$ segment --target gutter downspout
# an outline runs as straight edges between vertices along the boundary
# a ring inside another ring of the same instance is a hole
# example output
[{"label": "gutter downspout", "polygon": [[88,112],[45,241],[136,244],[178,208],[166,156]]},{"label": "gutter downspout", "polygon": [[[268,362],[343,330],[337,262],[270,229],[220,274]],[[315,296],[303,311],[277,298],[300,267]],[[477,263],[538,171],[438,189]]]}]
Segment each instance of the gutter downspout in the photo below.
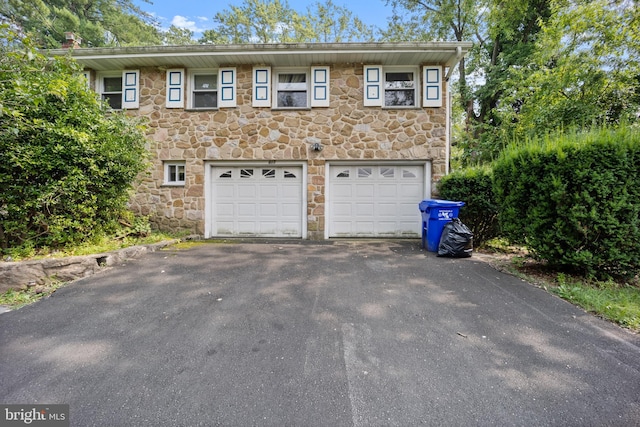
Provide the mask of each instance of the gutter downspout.
[{"label": "gutter downspout", "polygon": [[448,175],[450,171],[451,133],[451,124],[452,98],[449,81],[452,74],[456,67],[459,63],[463,56],[462,49],[459,45],[456,49],[456,58],[455,63],[450,66],[445,79],[447,83],[447,98],[446,121],[446,136],[445,159],[445,175]]},{"label": "gutter downspout", "polygon": [[446,121],[446,133],[445,156],[445,175],[448,175],[450,171],[450,155],[451,150],[450,146],[451,138],[451,108],[452,110],[451,101],[452,99],[450,90],[450,86],[447,80],[447,98]]},{"label": "gutter downspout", "polygon": [[455,68],[461,60],[463,56],[462,49],[459,45],[456,48],[456,58],[454,63],[450,66],[445,79],[448,82]]}]

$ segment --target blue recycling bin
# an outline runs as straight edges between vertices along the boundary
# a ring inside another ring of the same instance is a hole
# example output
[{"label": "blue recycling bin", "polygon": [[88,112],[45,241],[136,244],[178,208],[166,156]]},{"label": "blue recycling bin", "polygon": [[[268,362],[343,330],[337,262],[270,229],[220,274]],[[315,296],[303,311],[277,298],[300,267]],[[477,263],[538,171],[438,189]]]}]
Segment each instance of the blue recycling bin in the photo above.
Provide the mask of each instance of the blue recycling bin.
[{"label": "blue recycling bin", "polygon": [[464,202],[432,199],[426,199],[419,203],[419,208],[422,214],[422,247],[432,252],[437,252],[441,236],[445,225],[454,218],[458,217],[459,209],[466,204]]}]

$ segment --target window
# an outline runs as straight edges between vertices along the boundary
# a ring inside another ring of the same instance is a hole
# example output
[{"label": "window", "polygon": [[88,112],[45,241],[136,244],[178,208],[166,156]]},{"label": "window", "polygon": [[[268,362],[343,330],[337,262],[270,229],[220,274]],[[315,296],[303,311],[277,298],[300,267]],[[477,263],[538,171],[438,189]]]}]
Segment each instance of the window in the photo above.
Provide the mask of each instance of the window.
[{"label": "window", "polygon": [[380,175],[384,178],[394,178],[395,174],[395,168],[391,167],[381,167],[380,170]]},{"label": "window", "polygon": [[385,72],[385,93],[384,106],[416,106],[416,80],[414,72],[406,72]]},{"label": "window", "polygon": [[165,185],[185,185],[185,162],[165,162]]},{"label": "window", "polygon": [[217,73],[202,73],[198,72],[191,75],[192,88],[191,95],[191,107],[195,109],[213,109],[218,107],[218,92],[217,85],[218,77]]},{"label": "window", "polygon": [[240,178],[252,178],[254,175],[254,170],[252,169],[241,169],[240,172]]},{"label": "window", "polygon": [[372,168],[370,167],[365,167],[363,168],[358,168],[358,178],[368,178],[372,176]]},{"label": "window", "polygon": [[405,178],[416,178],[417,176],[415,172],[410,170],[404,169],[402,171],[402,177]]},{"label": "window", "polygon": [[106,76],[102,78],[102,86],[103,90],[101,95],[102,99],[107,101],[110,107],[115,110],[119,110],[122,109],[122,76],[106,77]]},{"label": "window", "polygon": [[308,77],[306,72],[281,72],[276,74],[276,105],[273,107],[280,108],[307,108],[309,104],[308,99]]},{"label": "window", "polygon": [[262,172],[263,177],[266,178],[276,178],[276,170],[274,169],[263,169]]},{"label": "window", "polygon": [[208,69],[192,69],[186,74],[185,69],[168,69],[166,80],[166,108],[185,108],[185,98],[183,94],[187,94],[187,108],[194,109],[207,109],[230,108],[236,107],[236,68],[231,67],[214,70]]},{"label": "window", "polygon": [[108,72],[100,74],[97,79],[98,83],[98,88],[100,95],[103,100],[107,101],[110,107],[115,110],[126,109],[135,109],[139,107],[139,101],[138,97],[139,87],[139,70],[126,70],[122,72]]},{"label": "window", "polygon": [[[387,107],[391,108],[414,107],[420,107],[420,80],[421,76],[418,67],[406,67],[402,66],[384,67],[377,65],[375,66],[364,66],[364,106],[370,106]],[[423,107],[427,106],[423,99]],[[439,86],[439,82],[433,84]]]},{"label": "window", "polygon": [[307,68],[281,69],[272,71],[270,66],[258,66],[253,69],[253,84],[252,107],[268,107],[286,109],[301,109],[321,107],[329,107],[331,102],[330,93],[330,67],[320,65]]}]

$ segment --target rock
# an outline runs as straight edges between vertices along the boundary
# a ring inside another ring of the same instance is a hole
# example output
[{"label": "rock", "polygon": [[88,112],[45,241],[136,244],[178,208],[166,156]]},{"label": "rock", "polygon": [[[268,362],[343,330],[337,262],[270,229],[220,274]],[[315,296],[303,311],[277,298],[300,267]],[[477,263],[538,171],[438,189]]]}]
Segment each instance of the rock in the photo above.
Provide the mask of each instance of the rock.
[{"label": "rock", "polygon": [[148,252],[152,252],[171,244],[177,243],[178,239],[154,244],[129,247],[107,253],[82,256],[4,263],[0,263],[0,294],[12,289],[25,289],[29,287],[35,287],[36,293],[43,293],[37,291],[42,288],[46,289],[45,285],[52,280],[67,282],[92,275],[105,266],[111,266],[126,259],[137,258]]}]

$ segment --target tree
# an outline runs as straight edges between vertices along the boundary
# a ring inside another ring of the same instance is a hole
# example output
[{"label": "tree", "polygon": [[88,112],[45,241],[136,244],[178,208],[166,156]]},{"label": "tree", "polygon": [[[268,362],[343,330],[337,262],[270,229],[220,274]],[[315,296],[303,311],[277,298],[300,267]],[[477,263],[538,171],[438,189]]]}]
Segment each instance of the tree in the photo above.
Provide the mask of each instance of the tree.
[{"label": "tree", "polygon": [[79,66],[69,57],[49,58],[37,52],[29,39],[20,40],[5,24],[0,26],[0,247],[39,246],[57,247],[72,242],[80,242],[114,229],[128,202],[131,183],[146,166],[146,155],[144,129],[135,121],[124,113],[106,110],[106,106],[88,86]]},{"label": "tree", "polygon": [[311,34],[309,42],[345,42],[369,40],[373,40],[373,29],[365,24],[358,18],[353,16],[353,12],[344,7],[337,6],[330,0],[323,2],[317,2],[308,8],[307,17],[311,24]]},{"label": "tree", "polygon": [[41,48],[60,48],[65,39],[64,32],[72,32],[82,37],[84,45],[92,47],[160,44],[160,33],[151,15],[144,12],[130,0],[32,0],[28,1],[18,0],[0,0],[0,21],[9,22],[24,33],[32,32],[35,36],[37,46]]},{"label": "tree", "polygon": [[261,0],[245,0],[241,6],[231,6],[229,10],[225,10],[216,14],[213,19],[217,24],[217,29],[204,31],[200,43],[230,44],[253,43],[273,43],[283,41],[283,38],[288,38],[292,28],[301,27],[295,24],[302,18],[296,12],[291,9],[286,1],[275,0],[266,2]]},{"label": "tree", "polygon": [[504,85],[513,69],[529,63],[540,26],[550,15],[548,0],[516,0],[508,2],[497,0],[392,0],[387,3],[393,5],[395,13],[386,31],[382,33],[385,39],[397,39],[404,35],[417,39],[475,41],[475,45],[467,59],[463,58],[458,65],[457,89],[459,98],[459,105],[463,108],[465,120],[464,134],[456,136],[463,148],[466,162],[491,159],[503,146],[501,121],[495,110],[503,105]]},{"label": "tree", "polygon": [[536,45],[536,52],[528,66],[515,70],[509,102],[519,106],[518,110],[507,110],[502,113],[506,122],[511,123],[513,135],[541,135],[552,131],[574,127],[615,125],[621,122],[637,120],[640,113],[640,40],[637,32],[640,16],[638,9],[628,2],[592,1],[571,1],[562,0],[552,2],[552,16],[543,26],[543,32]]},{"label": "tree", "polygon": [[180,28],[174,25],[172,25],[163,35],[163,44],[168,45],[184,45],[195,44],[196,42],[193,38],[194,33],[190,30],[185,28]]},{"label": "tree", "polygon": [[213,19],[216,24],[216,28],[204,31],[199,43],[227,44],[260,43],[313,42],[331,42],[365,40],[370,40],[373,36],[373,29],[363,23],[346,8],[334,5],[332,1],[318,2],[308,8],[306,15],[302,15],[291,8],[286,0],[244,0],[241,6],[232,6],[227,10],[217,13]]}]

